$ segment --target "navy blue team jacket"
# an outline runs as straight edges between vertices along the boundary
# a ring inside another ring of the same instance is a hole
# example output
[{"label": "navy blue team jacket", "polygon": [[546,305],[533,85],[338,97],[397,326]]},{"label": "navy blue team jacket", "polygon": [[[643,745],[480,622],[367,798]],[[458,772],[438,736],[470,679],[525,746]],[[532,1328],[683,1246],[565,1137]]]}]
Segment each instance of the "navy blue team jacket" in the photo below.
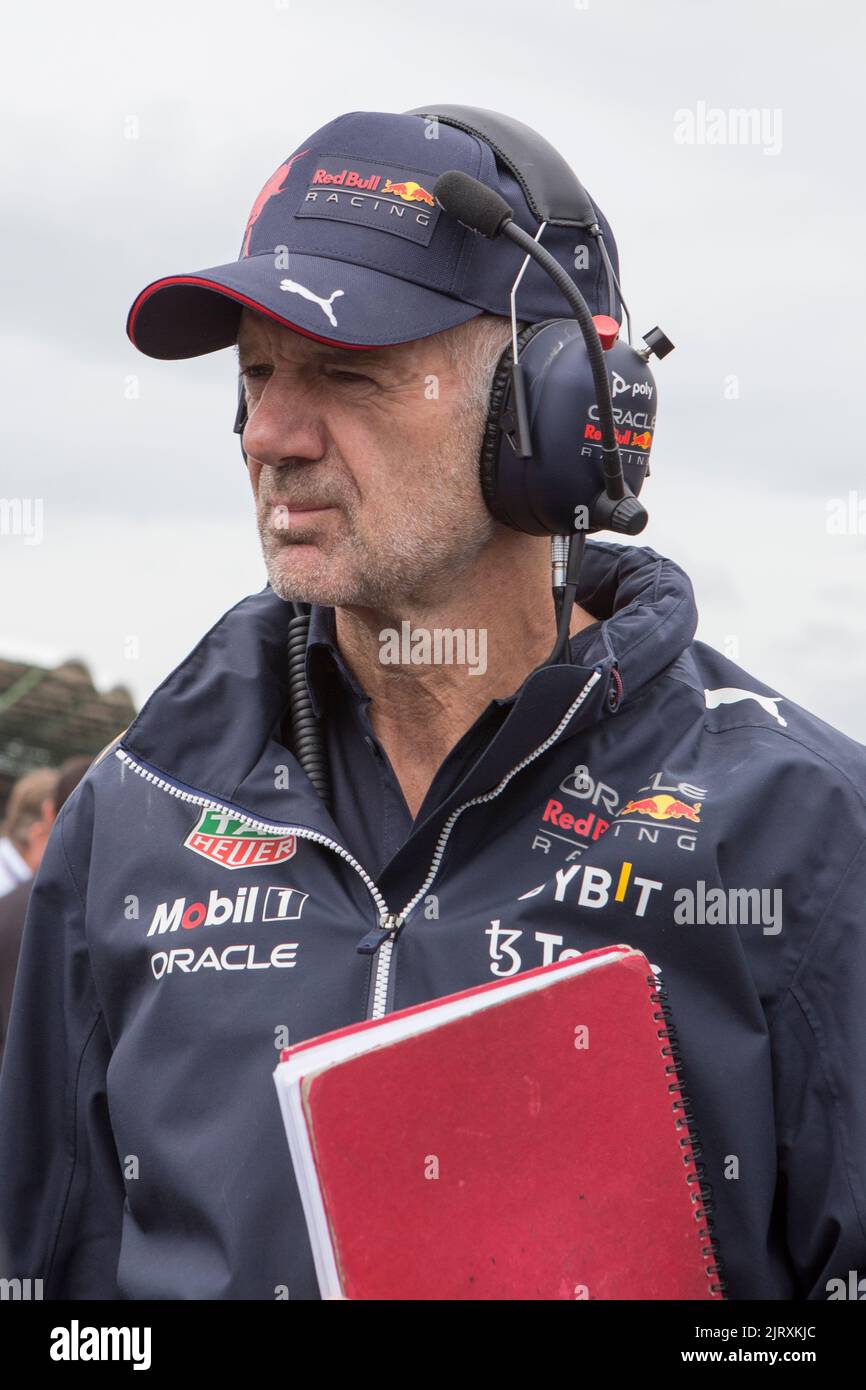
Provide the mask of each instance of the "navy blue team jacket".
[{"label": "navy blue team jacket", "polygon": [[[528,676],[505,720],[439,804],[429,806],[376,877],[358,860],[279,735],[287,703],[286,636],[290,607],[267,586],[226,613],[150,698],[133,723],[91,768],[56,820],[31,896],[0,1087],[0,1210],[13,1276],[43,1279],[46,1298],[316,1299],[316,1278],[272,1078],[278,1046],[607,944],[630,943],[663,972],[713,1198],[723,1273],[732,1299],[824,1299],[866,1265],[866,750],[694,637],[698,613],[687,574],[651,549],[589,541],[577,601],[600,621],[577,663]],[[356,948],[379,925],[388,933],[373,956]]]}]

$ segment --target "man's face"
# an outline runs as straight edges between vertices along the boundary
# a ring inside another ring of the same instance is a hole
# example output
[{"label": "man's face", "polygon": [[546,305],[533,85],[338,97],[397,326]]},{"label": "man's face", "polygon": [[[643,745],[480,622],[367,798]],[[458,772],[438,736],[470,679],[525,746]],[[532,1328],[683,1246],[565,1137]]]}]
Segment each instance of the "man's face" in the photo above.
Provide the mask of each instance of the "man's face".
[{"label": "man's face", "polygon": [[438,336],[367,352],[329,347],[244,309],[238,337],[239,366],[244,374],[249,420],[243,435],[266,567],[272,588],[282,598],[322,604],[388,609],[410,601],[420,605],[441,600],[492,537],[497,526],[483,502],[478,477],[478,457],[484,420],[480,406],[465,399],[458,366],[451,367]]}]

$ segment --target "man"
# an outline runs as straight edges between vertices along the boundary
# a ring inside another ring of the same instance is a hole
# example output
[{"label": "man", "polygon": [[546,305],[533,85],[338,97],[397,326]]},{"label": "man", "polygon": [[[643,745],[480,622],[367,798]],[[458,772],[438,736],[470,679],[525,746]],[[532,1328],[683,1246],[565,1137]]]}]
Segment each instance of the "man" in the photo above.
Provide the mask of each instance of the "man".
[{"label": "man", "polygon": [[[508,300],[522,257],[446,221],[421,197],[444,169],[462,169],[501,191],[526,230],[537,231],[519,185],[479,138],[444,123],[432,139],[421,116],[358,112],[337,118],[296,148],[255,200],[238,263],[157,282],[138,297],[127,326],[135,344],[157,357],[185,357],[238,343],[249,417],[243,437],[269,582],[221,618],[86,776],[60,817],[32,896],[0,1096],[0,1205],[16,1276],[43,1277],[47,1297],[262,1299],[317,1297],[311,1254],[271,1078],[280,1045],[614,942],[641,948],[665,977],[714,1205],[723,1272],[731,1298],[825,1299],[866,1264],[866,1119],[862,1100],[866,961],[866,751],[695,638],[697,614],[689,578],[649,548],[588,541],[572,623],[571,662],[536,671],[554,644],[547,541],[494,522],[483,506],[477,464],[492,366],[508,338]],[[313,603],[306,655],[307,685],[326,738],[333,797],[330,812],[282,737],[290,698],[286,651],[292,601]],[[462,630],[475,661],[412,664],[393,649],[404,622],[414,631]],[[518,313],[529,324],[566,314],[554,286],[531,264],[519,288]],[[607,311],[607,281],[595,246],[576,277],[593,313]],[[574,227],[548,243],[563,265],[576,266]],[[641,1183],[639,1146],[623,1158],[623,1182]],[[389,1154],[376,1172],[358,1182],[388,1182]]]},{"label": "man", "polygon": [[54,818],[54,796],[58,776],[56,768],[39,768],[17,779],[11,791],[0,831],[0,900],[18,886],[29,882],[41,860]]},{"label": "man", "polygon": [[[50,828],[64,803],[90,765],[91,758],[78,755],[65,760],[59,770],[43,769],[16,784],[10,799],[9,833],[14,838],[22,823],[23,806],[28,798],[20,793],[21,784],[30,782],[30,795],[38,808],[37,818],[28,827],[26,851],[35,870],[41,861]],[[0,898],[0,1066],[2,1062],[21,940],[33,881],[33,874]],[[53,795],[41,799],[41,791],[54,787]]]}]

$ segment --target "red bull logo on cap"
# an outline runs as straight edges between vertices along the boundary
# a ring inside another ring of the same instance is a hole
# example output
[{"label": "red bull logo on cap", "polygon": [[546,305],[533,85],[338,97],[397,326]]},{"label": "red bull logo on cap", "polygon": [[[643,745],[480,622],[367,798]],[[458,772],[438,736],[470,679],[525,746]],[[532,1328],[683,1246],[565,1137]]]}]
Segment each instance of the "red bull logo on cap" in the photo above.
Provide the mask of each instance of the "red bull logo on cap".
[{"label": "red bull logo on cap", "polygon": [[296,218],[323,218],[338,222],[348,222],[393,234],[426,246],[429,242],[441,211],[430,191],[438,176],[426,170],[394,166],[387,170],[377,163],[319,154],[311,170],[305,192],[295,213]]},{"label": "red bull logo on cap", "polygon": [[410,202],[425,202],[431,207],[435,206],[435,199],[424,187],[413,181],[407,182],[393,182],[387,178],[380,191],[384,194],[390,193]]},{"label": "red bull logo on cap", "polygon": [[295,154],[281,164],[277,170],[272,174],[263,187],[255,200],[246,225],[242,254],[244,258],[250,254],[250,239],[254,228],[268,202],[281,191],[295,161],[307,154],[310,150],[304,150]]},{"label": "red bull logo on cap", "polygon": [[345,167],[336,172],[330,172],[326,169],[321,167],[316,169],[310,180],[310,186],[337,186],[360,190],[376,191],[382,180],[382,174],[371,174],[365,177],[356,170]]}]

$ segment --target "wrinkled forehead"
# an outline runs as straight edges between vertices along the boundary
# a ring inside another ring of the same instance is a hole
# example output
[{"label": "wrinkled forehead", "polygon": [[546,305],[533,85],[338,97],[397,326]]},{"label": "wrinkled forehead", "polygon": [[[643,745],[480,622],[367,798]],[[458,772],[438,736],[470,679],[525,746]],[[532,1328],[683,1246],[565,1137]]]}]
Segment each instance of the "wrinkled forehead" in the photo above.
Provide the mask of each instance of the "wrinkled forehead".
[{"label": "wrinkled forehead", "polygon": [[324,343],[277,322],[254,310],[244,307],[241,312],[235,349],[241,364],[254,352],[270,352],[300,362],[323,360],[343,360],[358,363],[403,366],[421,356],[429,359],[432,354],[440,355],[442,351],[441,334],[393,345],[369,348],[360,348]]}]

